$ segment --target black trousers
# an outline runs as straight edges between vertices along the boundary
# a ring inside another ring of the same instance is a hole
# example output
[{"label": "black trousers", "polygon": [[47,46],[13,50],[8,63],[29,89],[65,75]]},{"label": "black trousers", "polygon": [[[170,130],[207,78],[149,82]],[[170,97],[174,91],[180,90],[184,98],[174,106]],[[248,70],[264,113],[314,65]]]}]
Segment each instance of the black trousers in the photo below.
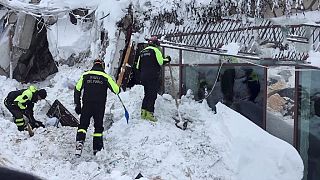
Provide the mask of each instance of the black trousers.
[{"label": "black trousers", "polygon": [[253,82],[248,82],[248,87],[250,95],[249,100],[253,102],[255,102],[256,97],[259,95],[260,91],[260,86],[259,82],[255,81]]},{"label": "black trousers", "polygon": [[23,118],[23,111],[17,106],[12,103],[14,102],[9,102],[7,99],[7,97],[4,101],[4,103],[7,109],[8,109],[15,119],[19,119]]},{"label": "black trousers", "polygon": [[144,87],[144,96],[142,104],[142,109],[144,109],[148,111],[153,113],[154,111],[154,107],[157,96],[157,92],[159,91],[160,86],[160,82],[159,78],[156,78],[152,79],[141,79],[141,82]]},{"label": "black trousers", "polygon": [[[4,101],[4,103],[6,107],[10,112],[13,116],[14,118],[14,122],[17,123],[16,120],[19,119],[23,119],[24,111],[22,110],[12,102],[8,101],[7,98]],[[22,129],[23,131],[24,125],[22,126],[18,126],[18,128],[21,132]],[[25,123],[25,121],[22,122]]]},{"label": "black trousers", "polygon": [[223,94],[223,98],[225,105],[229,106],[233,103],[234,91],[235,72],[235,71],[234,67],[229,69],[226,69],[222,75],[221,76],[221,91]]},{"label": "black trousers", "polygon": [[[87,131],[88,128],[90,124],[90,120],[92,116],[94,120],[94,133],[103,133],[104,129],[103,125],[103,121],[105,109],[105,103],[88,102],[84,102],[83,105],[81,112],[80,123],[80,124],[78,127],[78,129],[83,129]],[[79,141],[85,141],[86,135],[85,133],[79,132],[77,134],[76,140]]]}]

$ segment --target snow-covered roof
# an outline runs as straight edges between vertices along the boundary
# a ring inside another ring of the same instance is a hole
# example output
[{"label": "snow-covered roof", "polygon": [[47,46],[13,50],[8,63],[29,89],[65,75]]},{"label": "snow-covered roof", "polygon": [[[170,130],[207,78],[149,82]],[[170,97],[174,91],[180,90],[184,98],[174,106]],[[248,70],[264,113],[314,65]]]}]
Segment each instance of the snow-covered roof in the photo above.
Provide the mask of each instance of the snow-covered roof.
[{"label": "snow-covered roof", "polygon": [[68,12],[73,11],[71,10],[79,8],[96,9],[98,4],[94,1],[86,1],[88,2],[82,1],[71,1],[67,2],[53,1],[42,1],[38,4],[32,4],[28,2],[15,0],[16,1],[6,0],[2,0],[0,3],[1,4],[6,7],[10,9],[23,12],[36,16],[44,16],[57,15]]}]

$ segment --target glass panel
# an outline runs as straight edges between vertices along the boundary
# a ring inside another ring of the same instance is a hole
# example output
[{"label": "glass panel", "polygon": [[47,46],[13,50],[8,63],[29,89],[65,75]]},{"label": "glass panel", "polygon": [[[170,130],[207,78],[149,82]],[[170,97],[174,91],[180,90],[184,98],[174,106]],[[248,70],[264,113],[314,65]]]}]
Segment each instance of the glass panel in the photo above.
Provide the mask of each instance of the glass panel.
[{"label": "glass panel", "polygon": [[166,57],[168,54],[171,58],[171,64],[179,64],[179,50],[177,49],[165,48],[164,52]]},{"label": "glass panel", "polygon": [[299,82],[299,91],[298,95],[299,99],[298,110],[298,117],[299,139],[299,148],[300,154],[303,160],[305,169],[304,174],[304,180],[318,180],[320,176],[320,113],[319,109],[320,105],[320,83],[319,79],[320,75],[320,71],[313,71],[300,71],[299,74],[300,77]]},{"label": "glass panel", "polygon": [[219,62],[219,56],[217,55],[215,55],[203,53],[188,51],[183,51],[182,54],[182,63],[185,64],[218,64]]},{"label": "glass panel", "polygon": [[[172,83],[170,72],[169,66],[164,66],[165,73],[164,76],[164,93],[172,95],[174,99],[174,93]],[[174,85],[176,93],[177,95],[179,92],[179,87],[180,83],[179,76],[179,66],[171,66],[172,68],[172,72],[174,83]]]},{"label": "glass panel", "polygon": [[192,90],[195,100],[200,101],[210,94],[210,95],[207,99],[208,105],[212,108],[214,108],[215,104],[222,98],[221,93],[216,93],[216,88],[212,90],[212,88],[217,77],[218,73],[218,66],[186,66],[183,73],[184,75],[183,79],[184,79],[183,83],[184,95],[188,89]]},{"label": "glass panel", "polygon": [[284,67],[270,67],[268,70],[267,106],[266,121],[266,130],[271,134],[293,145],[294,123],[294,98],[295,76],[295,67],[288,67],[282,66]]},{"label": "glass panel", "polygon": [[[191,89],[196,100],[201,101],[205,96],[209,106],[213,109],[215,109],[215,104],[220,101],[248,118],[261,127],[262,127],[263,111],[264,104],[263,95],[265,81],[264,76],[264,69],[260,67],[250,66],[242,67],[236,66],[224,65],[219,72],[220,66],[186,66],[183,71],[183,75],[184,95],[188,89]],[[249,76],[253,78],[252,80],[248,80]],[[215,82],[218,75],[218,80],[215,85]]]},{"label": "glass panel", "polygon": [[4,22],[4,19],[0,17],[0,33],[1,35],[4,30],[4,24],[3,26]]},{"label": "glass panel", "polygon": [[[263,120],[263,116],[265,111],[265,103],[264,94],[266,81],[264,73],[265,73],[264,68],[257,66],[236,66],[235,69],[234,92],[233,102],[230,108],[232,108],[262,128],[264,128]],[[228,73],[228,67],[225,67],[225,71],[226,69]],[[221,78],[221,82],[224,82],[223,78]],[[223,89],[223,83],[220,84],[222,85],[221,89]],[[221,74],[226,73],[222,71]]]}]

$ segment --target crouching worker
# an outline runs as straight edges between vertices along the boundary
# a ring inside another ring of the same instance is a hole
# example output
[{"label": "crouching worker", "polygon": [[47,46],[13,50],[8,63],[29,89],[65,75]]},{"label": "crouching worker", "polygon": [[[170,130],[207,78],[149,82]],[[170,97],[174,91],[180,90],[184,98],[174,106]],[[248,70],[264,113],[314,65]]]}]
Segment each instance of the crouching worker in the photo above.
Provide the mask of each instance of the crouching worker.
[{"label": "crouching worker", "polygon": [[[111,89],[112,93],[119,94],[120,90],[119,86],[115,82],[109,75],[104,72],[105,66],[103,61],[98,59],[94,61],[92,69],[82,74],[75,87],[74,92],[74,102],[76,106],[74,111],[78,114],[81,114],[80,119],[80,123],[78,127],[76,138],[76,156],[81,156],[83,146],[86,136],[87,129],[90,123],[90,118],[93,117],[94,121],[93,147],[93,153],[95,154],[103,148],[103,130],[104,132],[103,121],[106,101],[107,95],[107,89]],[[83,107],[81,107],[81,92],[83,89],[82,101]]]},{"label": "crouching worker", "polygon": [[33,111],[34,103],[38,102],[38,100],[45,99],[47,95],[46,89],[42,89],[38,90],[35,86],[31,85],[28,89],[24,89],[15,91],[11,91],[7,96],[4,101],[4,103],[8,110],[10,111],[14,118],[14,122],[17,126],[19,131],[23,131],[25,129],[26,125],[26,121],[23,117],[24,114],[27,117],[32,128],[45,127],[42,122],[35,120],[34,115],[33,117],[34,112]]}]

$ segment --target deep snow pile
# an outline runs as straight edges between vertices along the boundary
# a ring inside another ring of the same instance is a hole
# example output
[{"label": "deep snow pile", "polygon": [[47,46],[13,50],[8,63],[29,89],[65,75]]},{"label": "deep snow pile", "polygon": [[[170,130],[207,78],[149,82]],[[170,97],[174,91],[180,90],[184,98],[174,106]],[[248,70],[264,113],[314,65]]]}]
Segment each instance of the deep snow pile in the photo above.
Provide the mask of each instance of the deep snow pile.
[{"label": "deep snow pile", "polygon": [[[50,125],[54,120],[45,116],[49,106],[44,100],[35,106],[35,118],[48,125],[45,129],[41,128],[37,129],[34,137],[29,138],[26,132],[18,132],[16,126],[11,121],[11,116],[2,103],[0,107],[0,136],[1,140],[0,153],[0,164],[32,173],[46,179],[54,180],[69,179],[79,180],[96,179],[133,179],[140,171],[146,178],[154,178],[158,176],[164,179],[206,179],[239,180],[302,180],[303,165],[300,157],[294,148],[288,144],[270,135],[243,117],[221,104],[217,104],[217,114],[214,114],[204,101],[200,104],[194,101],[191,94],[181,97],[181,110],[182,116],[192,121],[187,131],[182,131],[174,126],[174,121],[172,117],[176,116],[175,104],[173,98],[169,95],[158,96],[155,114],[160,121],[156,123],[147,122],[140,119],[140,109],[143,96],[143,89],[140,85],[120,94],[130,114],[129,125],[124,118],[124,110],[117,97],[109,92],[106,113],[112,113],[114,122],[112,127],[104,133],[104,140],[105,149],[96,156],[92,156],[92,124],[88,133],[82,158],[74,158],[76,128],[64,127],[56,128]],[[73,26],[68,20],[68,16],[64,15],[57,24],[52,26],[48,34],[50,49],[56,60],[89,48],[93,50],[89,60],[96,58],[97,52],[95,29],[81,33],[81,25]],[[131,1],[127,0],[98,1],[74,0],[65,1],[57,0],[44,0],[40,2],[40,7],[61,7],[61,12],[65,9],[89,6],[97,9],[96,13],[97,19],[110,12],[110,17],[103,19],[103,25],[108,31],[110,43],[106,51],[106,64],[111,59],[115,49],[117,28],[115,24],[125,13],[125,9]],[[72,67],[60,66],[58,73],[47,78],[47,80],[36,85],[47,90],[48,94],[47,100],[52,102],[56,99],[62,102],[67,109],[77,117],[74,113],[73,96],[73,88],[80,75],[88,67],[89,61]],[[0,102],[4,99],[9,91],[22,88],[27,86],[10,79],[0,76]],[[171,8],[173,0],[155,2],[155,14],[166,8]],[[8,3],[23,7],[27,3],[20,3],[25,0],[1,0]],[[143,10],[148,9],[148,0],[134,1]]]},{"label": "deep snow pile", "polygon": [[[199,104],[192,99],[192,95],[183,96],[181,100],[181,110],[182,116],[190,120],[189,129],[185,131],[175,128],[173,118],[176,114],[174,99],[169,95],[158,96],[155,115],[160,119],[157,123],[151,123],[140,119],[140,109],[143,96],[143,86],[136,86],[129,90],[120,94],[130,114],[129,125],[125,121],[123,108],[116,96],[111,93],[108,94],[106,113],[111,112],[114,116],[114,124],[109,130],[104,132],[105,143],[105,149],[96,156],[92,156],[92,125],[88,131],[87,138],[82,158],[74,158],[76,128],[64,127],[57,128],[49,125],[52,120],[45,116],[48,106],[44,100],[35,106],[35,118],[48,124],[46,129],[40,128],[35,131],[35,136],[29,138],[26,132],[18,132],[14,123],[12,124],[10,114],[1,103],[0,128],[0,137],[1,141],[0,152],[0,164],[32,173],[46,179],[54,180],[63,179],[133,179],[140,171],[145,177],[152,178],[159,176],[163,179],[238,179],[248,180],[252,179],[285,180],[298,180],[302,179],[303,165],[300,157],[292,146],[270,135],[237,113],[219,103],[217,107],[217,115],[212,112],[205,102]],[[83,70],[61,66],[57,74],[37,86],[48,89],[48,100],[52,102],[58,98],[73,114],[73,85]],[[16,87],[23,88],[20,84],[13,80],[0,76],[0,86],[4,88],[0,90],[1,102],[8,92]]]}]

